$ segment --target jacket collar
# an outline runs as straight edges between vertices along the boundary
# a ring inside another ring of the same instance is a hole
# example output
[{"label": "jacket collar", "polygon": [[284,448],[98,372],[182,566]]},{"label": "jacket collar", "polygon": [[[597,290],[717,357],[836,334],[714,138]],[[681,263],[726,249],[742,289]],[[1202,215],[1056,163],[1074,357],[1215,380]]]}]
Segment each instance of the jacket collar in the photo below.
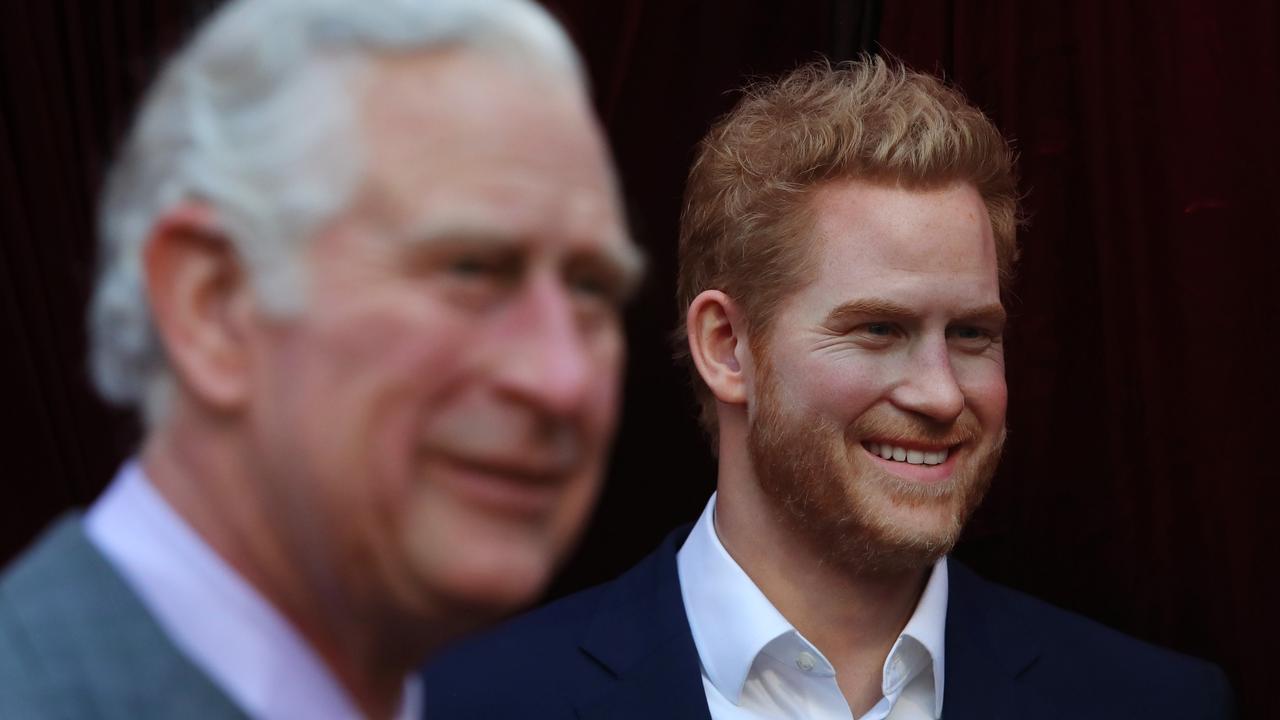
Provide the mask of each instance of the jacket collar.
[{"label": "jacket collar", "polygon": [[[677,554],[677,567],[684,606],[706,680],[728,701],[737,705],[755,662],[763,654],[771,655],[789,664],[799,649],[805,649],[818,657],[817,673],[830,675],[829,661],[779,611],[725,549],[714,528],[715,493]],[[947,563],[942,559],[929,570],[928,581],[911,616],[890,651],[882,669],[881,692],[894,699],[920,673],[929,673],[933,690],[932,703],[925,706],[934,718],[943,707],[945,654],[945,631],[948,588]]]},{"label": "jacket collar", "polygon": [[605,589],[605,594],[581,644],[581,649],[615,677],[617,683],[608,693],[577,709],[583,720],[672,718],[710,720],[698,657],[684,609],[676,567],[676,552],[689,533],[689,525],[671,533],[657,550]]},{"label": "jacket collar", "polygon": [[[607,587],[580,647],[616,679],[614,688],[577,709],[582,720],[674,718],[710,720],[697,652],[684,609],[677,572],[676,553],[690,532],[690,525],[672,532],[657,550]],[[1066,720],[1017,681],[1034,665],[1042,650],[1034,624],[1008,604],[1003,593],[958,562],[948,558],[949,591],[945,647],[945,720]]]}]

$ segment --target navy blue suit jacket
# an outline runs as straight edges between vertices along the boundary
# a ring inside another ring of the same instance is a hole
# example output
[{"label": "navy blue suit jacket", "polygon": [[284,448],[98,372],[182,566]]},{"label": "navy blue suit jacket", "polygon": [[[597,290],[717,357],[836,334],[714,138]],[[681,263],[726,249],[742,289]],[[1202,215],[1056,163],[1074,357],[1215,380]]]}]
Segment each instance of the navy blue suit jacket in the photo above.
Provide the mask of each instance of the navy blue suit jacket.
[{"label": "navy blue suit jacket", "polygon": [[[554,602],[460,645],[436,658],[426,670],[426,716],[434,720],[456,719],[710,720],[697,653],[683,607],[674,555],[689,531],[685,528],[670,535],[659,549],[616,580]],[[950,558],[943,713],[944,720],[1220,719],[1234,716],[1231,691],[1222,673],[1213,665],[1140,642],[1086,619],[986,581]]]}]

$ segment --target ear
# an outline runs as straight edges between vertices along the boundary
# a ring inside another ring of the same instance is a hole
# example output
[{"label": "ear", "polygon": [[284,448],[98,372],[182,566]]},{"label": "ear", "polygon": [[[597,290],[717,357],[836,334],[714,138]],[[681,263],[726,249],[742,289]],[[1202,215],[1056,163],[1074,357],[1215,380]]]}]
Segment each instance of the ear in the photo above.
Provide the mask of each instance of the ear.
[{"label": "ear", "polygon": [[247,329],[253,313],[252,294],[247,275],[235,250],[217,222],[212,208],[190,202],[164,213],[153,226],[146,241],[143,258],[148,301],[176,383],[204,406],[225,412],[235,410],[247,398],[248,366]]},{"label": "ear", "polygon": [[718,401],[729,404],[745,404],[746,396],[744,366],[749,360],[746,356],[749,350],[745,328],[745,317],[730,297],[719,290],[707,290],[698,295],[689,306],[686,319],[686,330],[692,359],[701,377]]}]

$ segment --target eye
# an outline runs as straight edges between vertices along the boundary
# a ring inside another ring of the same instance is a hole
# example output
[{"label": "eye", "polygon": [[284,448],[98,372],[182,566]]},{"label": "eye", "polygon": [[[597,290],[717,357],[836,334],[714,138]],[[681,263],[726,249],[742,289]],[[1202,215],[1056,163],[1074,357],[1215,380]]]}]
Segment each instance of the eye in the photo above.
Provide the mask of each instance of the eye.
[{"label": "eye", "polygon": [[491,265],[475,257],[465,256],[467,257],[455,258],[449,265],[449,271],[455,274],[462,275],[474,275],[481,274],[488,271]]},{"label": "eye", "polygon": [[895,323],[887,321],[878,321],[860,324],[851,331],[850,335],[855,341],[872,348],[886,347],[903,334],[900,326]]},{"label": "eye", "polygon": [[485,249],[459,248],[452,252],[444,253],[435,260],[433,276],[438,286],[451,301],[461,307],[477,311],[493,307],[509,296],[519,284],[524,270],[520,253],[500,249]]},{"label": "eye", "polygon": [[467,253],[455,256],[446,263],[446,270],[455,277],[475,279],[480,278],[489,278],[498,280],[514,278],[518,273],[517,263],[509,257],[479,253]]},{"label": "eye", "polygon": [[998,333],[976,326],[961,325],[948,328],[948,336],[964,347],[976,350],[982,350],[999,341]]},{"label": "eye", "polygon": [[606,300],[611,300],[614,294],[608,279],[594,274],[585,273],[569,278],[569,286],[576,293],[590,298]]},{"label": "eye", "polygon": [[870,335],[881,337],[888,337],[892,335],[894,331],[892,324],[885,322],[877,322],[875,323],[869,323],[863,326],[864,332]]}]

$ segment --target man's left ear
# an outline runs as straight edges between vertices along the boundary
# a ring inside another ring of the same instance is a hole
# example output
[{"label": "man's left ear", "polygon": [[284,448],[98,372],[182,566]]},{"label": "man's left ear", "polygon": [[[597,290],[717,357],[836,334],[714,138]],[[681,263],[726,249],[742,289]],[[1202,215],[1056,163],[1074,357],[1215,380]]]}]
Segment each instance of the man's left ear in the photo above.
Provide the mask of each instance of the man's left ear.
[{"label": "man's left ear", "polygon": [[250,373],[248,337],[254,311],[252,291],[247,271],[210,207],[188,202],[160,215],[145,243],[143,259],[148,302],[179,391],[192,395],[192,399],[216,411],[232,412],[246,401]]}]

